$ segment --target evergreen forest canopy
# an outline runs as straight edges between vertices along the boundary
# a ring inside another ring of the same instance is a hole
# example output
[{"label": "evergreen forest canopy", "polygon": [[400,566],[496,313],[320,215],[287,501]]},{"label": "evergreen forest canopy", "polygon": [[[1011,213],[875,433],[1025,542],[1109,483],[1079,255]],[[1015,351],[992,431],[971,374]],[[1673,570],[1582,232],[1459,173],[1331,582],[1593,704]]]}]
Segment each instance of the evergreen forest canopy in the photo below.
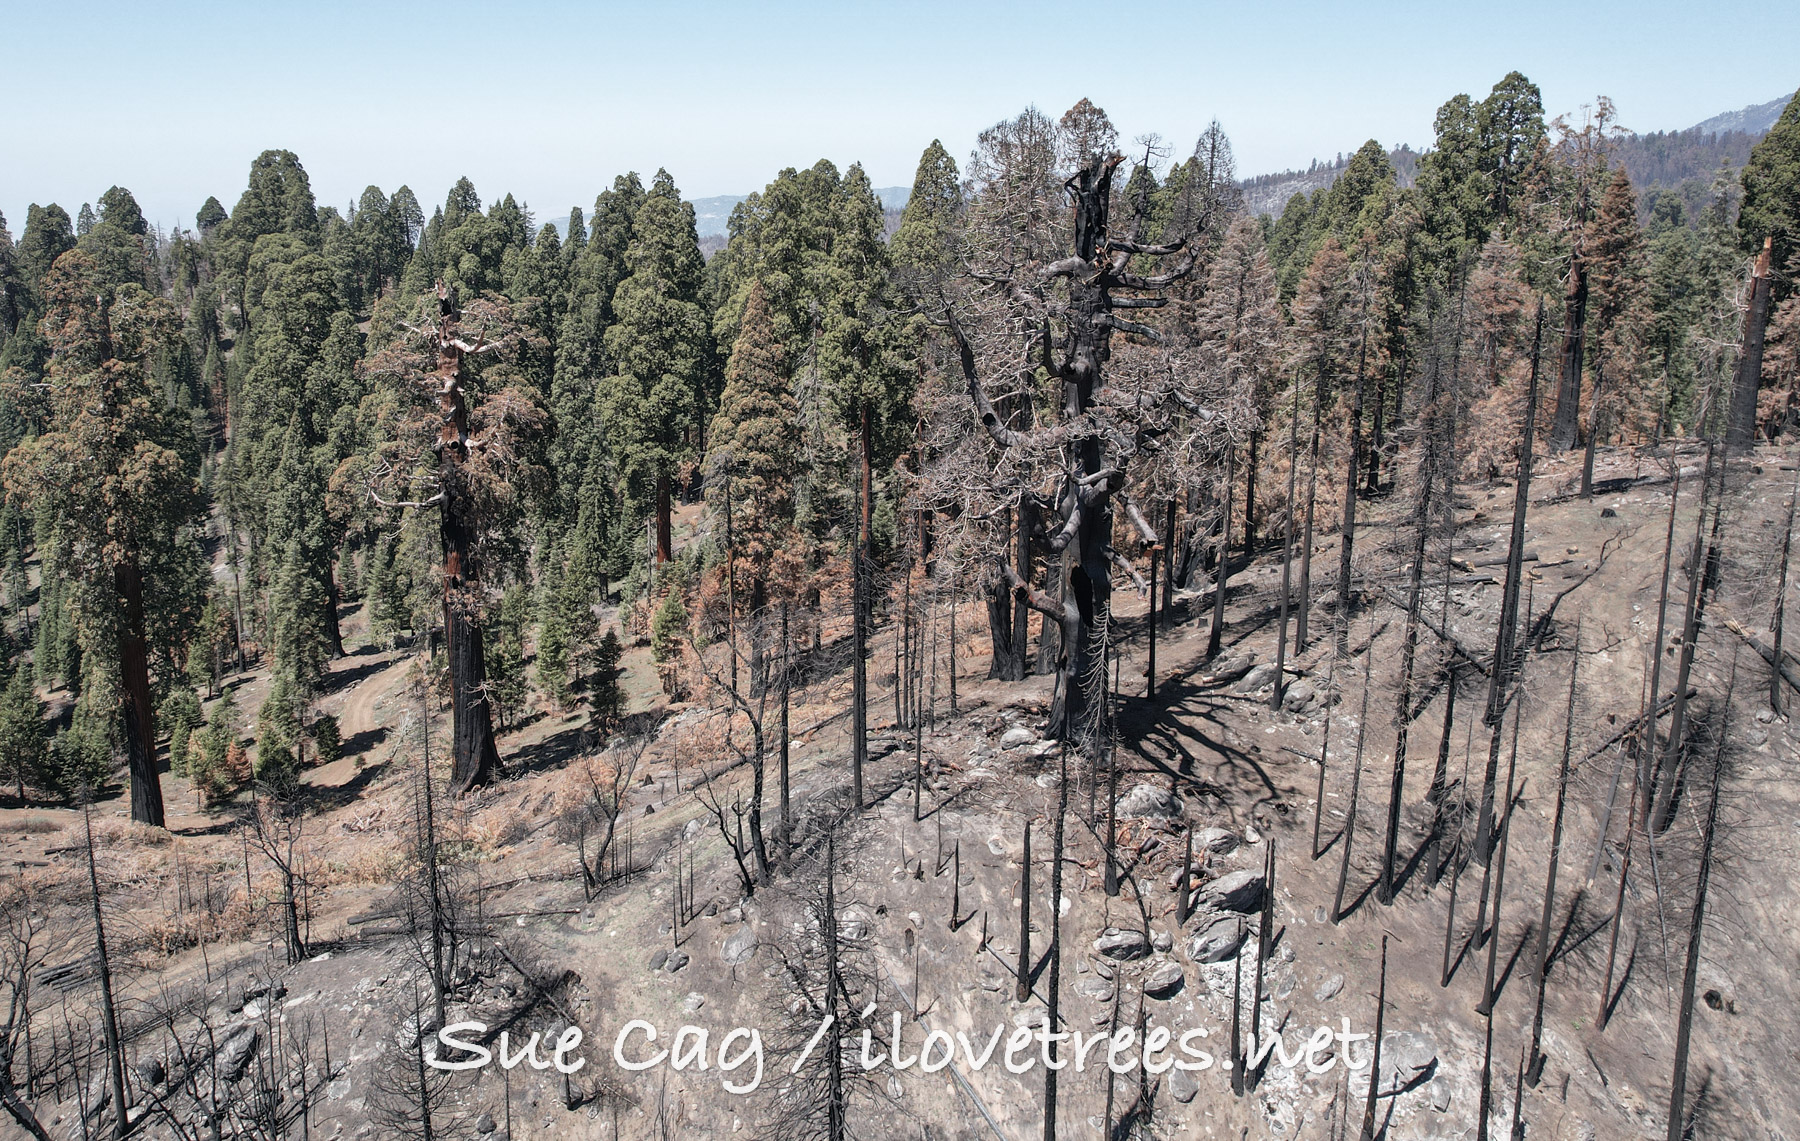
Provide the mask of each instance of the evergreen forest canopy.
[{"label": "evergreen forest canopy", "polygon": [[[853,612],[857,726],[865,725],[867,634],[916,578],[986,603],[995,677],[1057,674],[1051,729],[1081,744],[1100,717],[1111,581],[1151,559],[1168,590],[1227,573],[1232,549],[1340,527],[1345,536],[1332,614],[1351,611],[1357,498],[1404,489],[1420,521],[1446,512],[1456,478],[1492,478],[1517,464],[1528,378],[1544,363],[1539,448],[1593,448],[1688,434],[1734,442],[1795,431],[1800,413],[1800,103],[1702,194],[1634,187],[1606,99],[1580,120],[1546,119],[1536,86],[1513,72],[1484,96],[1449,99],[1403,187],[1388,149],[1371,139],[1328,187],[1291,200],[1277,219],[1246,211],[1228,140],[1215,123],[1190,150],[1121,143],[1105,112],[1085,99],[1056,120],[1032,108],[985,131],[963,167],[937,142],[924,152],[898,231],[887,236],[882,207],[860,165],[786,169],[733,210],[725,248],[704,259],[690,206],[667,171],[623,174],[559,227],[540,226],[510,193],[486,202],[465,178],[428,214],[411,189],[369,187],[346,212],[316,203],[299,156],[276,149],[257,156],[233,208],[208,197],[190,229],[154,230],[121,186],[78,208],[32,204],[16,239],[0,218],[0,776],[19,794],[61,799],[126,776],[134,819],[161,824],[160,755],[218,803],[254,780],[278,790],[339,748],[336,723],[315,707],[350,604],[365,607],[374,638],[428,647],[453,711],[453,782],[462,791],[491,782],[506,765],[494,737],[536,705],[587,707],[599,728],[623,724],[623,648],[647,642],[669,700],[707,689],[749,709],[796,652],[820,653],[823,615]],[[256,661],[273,674],[258,710],[216,701],[225,675]],[[752,847],[761,865],[761,730]]]}]

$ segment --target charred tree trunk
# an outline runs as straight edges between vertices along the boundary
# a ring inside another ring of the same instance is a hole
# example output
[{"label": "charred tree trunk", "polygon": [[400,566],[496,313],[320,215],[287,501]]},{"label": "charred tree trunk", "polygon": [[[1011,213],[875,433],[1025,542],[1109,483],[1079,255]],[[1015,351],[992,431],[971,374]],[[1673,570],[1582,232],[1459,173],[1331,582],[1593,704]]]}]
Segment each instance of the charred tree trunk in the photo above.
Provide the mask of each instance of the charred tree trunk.
[{"label": "charred tree trunk", "polygon": [[1016,1000],[1020,1003],[1028,1002],[1031,995],[1030,922],[1031,872],[1031,850],[1030,846],[1031,822],[1027,817],[1024,827],[1020,882],[1020,931],[1016,975]]},{"label": "charred tree trunk", "polygon": [[1597,356],[1588,431],[1585,444],[1583,465],[1579,493],[1584,498],[1592,498],[1593,472],[1598,441],[1602,427],[1602,398],[1604,387],[1604,353],[1597,351]]},{"label": "charred tree trunk", "polygon": [[1656,630],[1652,648],[1652,659],[1645,714],[1636,736],[1636,769],[1634,777],[1634,798],[1641,798],[1642,803],[1637,806],[1637,816],[1647,821],[1654,792],[1655,771],[1652,765],[1657,743],[1655,711],[1659,708],[1661,674],[1663,663],[1668,598],[1672,566],[1673,538],[1675,530],[1681,481],[1681,469],[1677,460],[1674,470],[1659,593]]},{"label": "charred tree trunk", "polygon": [[1376,1133],[1376,1103],[1380,1092],[1381,1074],[1381,1047],[1384,1030],[1387,951],[1388,935],[1383,934],[1379,975],[1377,1012],[1371,1041],[1372,1049],[1369,1085],[1364,1107],[1364,1114],[1359,1141],[1374,1141]]},{"label": "charred tree trunk", "polygon": [[859,543],[853,557],[853,640],[851,761],[854,804],[860,809],[864,802],[864,769],[867,759],[867,651],[868,599],[866,551]]},{"label": "charred tree trunk", "polygon": [[1284,675],[1291,594],[1292,560],[1294,541],[1294,501],[1297,485],[1297,471],[1299,464],[1298,441],[1299,385],[1296,377],[1293,411],[1290,426],[1290,469],[1287,490],[1284,524],[1282,570],[1280,589],[1275,681],[1270,702],[1272,709],[1279,711],[1282,707],[1286,689]]},{"label": "charred tree trunk", "polygon": [[1611,917],[1606,966],[1600,996],[1598,1013],[1595,1024],[1598,1030],[1604,1031],[1609,1020],[1616,954],[1635,835],[1640,817],[1639,787],[1644,767],[1640,762],[1634,769],[1624,851],[1622,855],[1614,909]]},{"label": "charred tree trunk", "polygon": [[1337,597],[1339,653],[1347,653],[1348,621],[1352,604],[1352,560],[1355,534],[1357,488],[1362,446],[1362,422],[1364,414],[1365,365],[1367,336],[1366,329],[1362,338],[1350,421],[1349,450],[1339,561],[1339,576]]},{"label": "charred tree trunk", "polygon": [[1550,952],[1549,932],[1553,921],[1556,886],[1562,839],[1564,812],[1571,757],[1577,676],[1579,663],[1579,633],[1576,652],[1571,663],[1565,722],[1565,737],[1560,761],[1546,882],[1535,955],[1534,978],[1535,1003],[1529,1051],[1529,1066],[1523,1075],[1534,1087],[1540,1080],[1545,1059],[1540,1052],[1543,1025],[1545,994]]},{"label": "charred tree trunk", "polygon": [[1748,310],[1745,317],[1743,341],[1734,378],[1726,428],[1726,447],[1730,454],[1741,454],[1748,451],[1755,441],[1756,412],[1766,328],[1770,309],[1772,237],[1765,237],[1764,246],[1756,261]]},{"label": "charred tree trunk", "polygon": [[1428,884],[1435,886],[1441,875],[1441,856],[1445,809],[1444,803],[1448,789],[1448,762],[1455,711],[1458,674],[1454,659],[1447,659],[1444,671],[1445,708],[1436,760],[1426,799],[1433,809],[1432,823],[1425,860],[1425,868]]},{"label": "charred tree trunk", "polygon": [[1797,476],[1795,490],[1791,495],[1783,530],[1777,590],[1771,627],[1771,637],[1774,659],[1770,682],[1770,703],[1772,711],[1779,715],[1784,713],[1782,668],[1783,654],[1785,607],[1792,537],[1797,505],[1800,500],[1800,476]]},{"label": "charred tree trunk", "polygon": [[488,696],[482,631],[479,620],[480,592],[474,547],[479,525],[467,465],[470,444],[468,411],[463,383],[464,348],[460,341],[460,315],[453,292],[441,284],[438,288],[439,308],[437,385],[441,424],[437,446],[440,505],[440,541],[444,567],[442,589],[447,657],[452,689],[452,787],[460,795],[490,782],[499,766]]},{"label": "charred tree trunk", "polygon": [[1256,530],[1256,482],[1259,459],[1260,430],[1253,430],[1249,435],[1246,474],[1246,492],[1243,511],[1244,525],[1244,549],[1247,554],[1254,549]]},{"label": "charred tree trunk", "polygon": [[83,815],[85,830],[85,846],[94,933],[94,950],[100,987],[100,1009],[104,1042],[108,1058],[108,1070],[115,1113],[115,1137],[125,1138],[131,1129],[124,1070],[123,1046],[118,1024],[112,986],[112,970],[101,906],[91,821],[90,792],[83,788]]},{"label": "charred tree trunk", "polygon": [[835,836],[827,834],[825,889],[822,922],[826,970],[824,1002],[825,1018],[831,1027],[826,1045],[827,1081],[827,1141],[842,1141],[847,1136],[846,1099],[843,1070],[840,1001],[843,985],[839,972],[838,928],[835,891]]},{"label": "charred tree trunk", "polygon": [[1578,238],[1571,256],[1566,292],[1560,380],[1555,415],[1546,443],[1552,453],[1570,450],[1577,441],[1579,430],[1579,408],[1582,369],[1585,355],[1585,325],[1588,285],[1584,254]]},{"label": "charred tree trunk", "polygon": [[156,726],[149,674],[149,654],[146,634],[142,574],[135,555],[129,554],[114,566],[114,588],[120,604],[120,618],[115,636],[123,701],[123,729],[130,788],[131,820],[157,827],[164,826],[165,812],[156,757]]},{"label": "charred tree trunk", "polygon": [[1161,618],[1166,623],[1172,620],[1173,599],[1177,569],[1177,500],[1171,497],[1167,503],[1167,530],[1164,545],[1165,562],[1161,602]]},{"label": "charred tree trunk", "polygon": [[[1499,846],[1493,869],[1492,921],[1488,929],[1487,948],[1488,954],[1482,1002],[1476,1007],[1479,1013],[1490,1015],[1496,998],[1497,960],[1501,936],[1502,908],[1511,824],[1514,819],[1516,762],[1518,743],[1518,712],[1515,706],[1512,749],[1507,776],[1505,812],[1499,827]],[[1478,931],[1485,920],[1486,898],[1484,879],[1484,897],[1478,913]]]},{"label": "charred tree trunk", "polygon": [[[1691,917],[1676,1040],[1668,1131],[1669,1141],[1680,1141],[1685,1135],[1685,1091],[1696,986],[1715,838],[1725,747],[1728,738],[1722,726],[1714,762],[1708,807],[1703,828],[1695,902]],[[1728,709],[1733,684],[1727,686],[1726,705]]]},{"label": "charred tree trunk", "polygon": [[1320,440],[1320,420],[1323,395],[1323,370],[1315,396],[1308,450],[1308,481],[1304,517],[1296,624],[1294,642],[1296,653],[1304,650],[1308,640],[1308,620],[1311,598],[1311,564],[1314,539],[1315,511]]},{"label": "charred tree trunk", "polygon": [[[1377,379],[1373,403],[1370,445],[1366,451],[1367,467],[1364,493],[1373,497],[1379,492],[1381,455],[1386,442],[1385,433],[1385,412],[1387,401],[1387,370],[1383,370]],[[1393,365],[1395,370],[1404,369],[1404,360]]]},{"label": "charred tree trunk", "polygon": [[1352,844],[1357,818],[1366,735],[1369,695],[1372,685],[1372,654],[1374,638],[1372,634],[1365,651],[1364,666],[1364,684],[1358,723],[1350,801],[1343,833],[1343,847],[1331,918],[1335,926],[1343,917],[1343,901],[1352,860]]},{"label": "charred tree trunk", "polygon": [[1501,719],[1509,696],[1516,639],[1519,596],[1523,578],[1524,539],[1528,510],[1544,318],[1544,307],[1540,300],[1537,309],[1531,367],[1516,478],[1515,495],[1503,595],[1489,679],[1489,687],[1483,719],[1491,731],[1474,852],[1477,859],[1486,865],[1491,851],[1494,814],[1493,793],[1497,778]]},{"label": "charred tree trunk", "polygon": [[[992,653],[988,675],[990,679],[1012,681],[1022,680],[1024,676],[1023,648],[1015,636],[1015,602],[1013,587],[1003,578],[996,581],[987,597],[987,605]],[[1008,523],[1009,535],[1013,514],[1009,508],[1004,516]]]},{"label": "charred tree trunk", "polygon": [[1430,476],[1427,472],[1416,519],[1409,587],[1407,617],[1403,637],[1396,711],[1396,738],[1377,897],[1382,904],[1391,904],[1394,896],[1394,876],[1410,723],[1412,719],[1412,684],[1417,652],[1419,613],[1421,605],[1429,507],[1431,495]]},{"label": "charred tree trunk", "polygon": [[1219,540],[1211,621],[1206,656],[1209,660],[1217,656],[1221,646],[1226,596],[1228,588],[1230,560],[1231,501],[1235,474],[1235,446],[1227,449],[1225,497],[1221,507],[1222,523]]},{"label": "charred tree trunk", "polygon": [[1161,548],[1153,547],[1150,552],[1149,567],[1150,572],[1146,623],[1148,647],[1148,659],[1146,669],[1146,700],[1154,700],[1155,694],[1157,629],[1159,622],[1156,610],[1158,572],[1162,554]]},{"label": "charred tree trunk", "polygon": [[1060,1024],[1061,928],[1062,867],[1065,844],[1064,821],[1068,811],[1068,754],[1066,740],[1060,754],[1060,777],[1058,784],[1056,815],[1053,825],[1050,894],[1050,942],[1046,1001],[1049,1038],[1047,1044],[1049,1064],[1046,1068],[1044,1123],[1044,1141],[1056,1141],[1058,1074],[1058,1039],[1054,1037]]},{"label": "charred tree trunk", "polygon": [[[1645,820],[1652,835],[1667,829],[1673,811],[1675,788],[1686,736],[1688,685],[1695,653],[1695,643],[1703,614],[1704,564],[1702,542],[1708,498],[1711,494],[1713,459],[1709,448],[1709,460],[1704,480],[1689,568],[1688,595],[1685,606],[1682,640],[1669,739],[1662,750],[1655,781],[1652,809]],[[1716,500],[1712,505],[1716,513],[1721,507]]]},{"label": "charred tree trunk", "polygon": [[780,738],[778,760],[780,831],[781,843],[784,849],[792,842],[792,821],[790,791],[790,702],[791,680],[790,651],[790,603],[784,599],[781,604],[781,665],[779,726]]}]

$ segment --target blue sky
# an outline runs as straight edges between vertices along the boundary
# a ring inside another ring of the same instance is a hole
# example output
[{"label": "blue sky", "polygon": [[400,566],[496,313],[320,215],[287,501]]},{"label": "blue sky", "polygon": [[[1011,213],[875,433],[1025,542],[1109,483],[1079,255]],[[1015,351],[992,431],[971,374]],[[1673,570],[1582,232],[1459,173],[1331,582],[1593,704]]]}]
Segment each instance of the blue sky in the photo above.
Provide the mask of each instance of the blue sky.
[{"label": "blue sky", "polygon": [[[962,161],[979,130],[1031,103],[1055,115],[1085,94],[1110,112],[1124,139],[1154,131],[1184,151],[1214,116],[1231,135],[1243,175],[1299,166],[1374,139],[1428,145],[1435,107],[1459,91],[1480,95],[1512,68],[1539,82],[1551,115],[1609,95],[1633,130],[1676,128],[1793,90],[1800,68],[1784,75],[1773,45],[1800,42],[1800,5],[1777,2],[1423,4],[1237,3],[709,3],[316,3],[304,5],[14,0],[5,11],[8,126],[0,141],[0,209],[17,235],[29,202],[59,201],[72,213],[116,182],[131,189],[154,221],[187,225],[208,193],[233,206],[256,153],[275,146],[298,152],[321,202],[341,206],[372,182],[388,191],[405,181],[430,208],[460,174],[470,175],[485,201],[511,190],[545,219],[589,203],[617,172],[667,167],[690,198],[757,189],[785,165],[862,161],[877,186],[909,183],[920,151],[936,136]],[[1746,56],[1746,43],[1769,50],[1762,64]]]}]

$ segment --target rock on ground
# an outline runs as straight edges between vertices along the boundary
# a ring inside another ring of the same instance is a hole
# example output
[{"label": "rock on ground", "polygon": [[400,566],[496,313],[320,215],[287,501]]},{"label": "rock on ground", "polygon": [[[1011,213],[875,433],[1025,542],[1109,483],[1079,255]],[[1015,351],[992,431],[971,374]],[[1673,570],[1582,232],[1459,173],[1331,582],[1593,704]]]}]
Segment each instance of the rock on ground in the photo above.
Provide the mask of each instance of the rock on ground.
[{"label": "rock on ground", "polygon": [[1181,801],[1169,791],[1144,782],[1135,786],[1119,799],[1116,810],[1119,816],[1130,818],[1171,817],[1179,815],[1181,808]]},{"label": "rock on ground", "polygon": [[1153,998],[1162,999],[1170,998],[1180,990],[1184,981],[1184,974],[1179,962],[1167,961],[1152,969],[1143,979],[1142,986],[1145,994]]},{"label": "rock on ground", "polygon": [[1200,894],[1203,902],[1219,910],[1246,913],[1256,910],[1263,902],[1264,882],[1260,872],[1246,869],[1229,873],[1204,885]]},{"label": "rock on ground", "polygon": [[1112,959],[1122,961],[1143,958],[1150,953],[1150,943],[1141,931],[1110,929],[1094,942],[1094,948],[1097,953]]},{"label": "rock on ground", "polygon": [[1199,963],[1213,963],[1222,962],[1235,956],[1245,940],[1245,929],[1238,920],[1231,918],[1220,918],[1187,942],[1187,954],[1192,961]]}]

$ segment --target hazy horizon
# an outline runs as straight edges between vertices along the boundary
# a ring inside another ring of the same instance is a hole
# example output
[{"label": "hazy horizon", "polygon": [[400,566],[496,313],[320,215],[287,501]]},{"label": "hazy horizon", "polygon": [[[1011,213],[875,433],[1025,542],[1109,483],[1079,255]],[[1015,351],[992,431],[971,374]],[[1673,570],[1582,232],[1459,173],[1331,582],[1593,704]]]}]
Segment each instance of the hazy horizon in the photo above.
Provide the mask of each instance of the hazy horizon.
[{"label": "hazy horizon", "polygon": [[[704,0],[674,14],[537,1],[500,19],[471,5],[318,6],[295,14],[211,4],[98,4],[76,13],[36,6],[12,19],[16,92],[24,92],[0,180],[0,209],[17,235],[30,203],[58,202],[72,214],[116,183],[131,189],[154,224],[188,227],[208,194],[233,207],[255,155],[273,147],[298,153],[320,204],[342,208],[372,182],[387,191],[408,183],[429,210],[463,174],[487,202],[511,192],[543,221],[561,219],[627,170],[669,169],[688,199],[752,192],[785,167],[861,161],[875,186],[909,186],[918,154],[936,137],[963,163],[979,131],[1031,104],[1054,115],[1085,95],[1109,111],[1125,142],[1154,131],[1177,159],[1214,117],[1227,129],[1243,176],[1305,167],[1374,138],[1386,145],[1428,146],[1436,107],[1460,91],[1479,96],[1511,69],[1540,84],[1547,115],[1573,114],[1605,93],[1633,131],[1676,129],[1780,95],[1783,77],[1743,66],[1736,5],[1701,16],[1688,6],[1607,4],[1583,14],[1583,28],[1604,28],[1605,48],[1544,34],[1563,10],[1541,2],[1516,7],[1501,27],[1421,4],[1392,5],[1376,16],[1308,2],[1252,11],[1144,3],[1117,42],[1140,41],[1076,69],[1053,66],[1081,12],[1072,4],[836,8],[802,2],[745,12]],[[1800,12],[1757,7],[1768,44],[1800,33]],[[30,51],[62,40],[80,45],[76,67],[67,51]]]}]

